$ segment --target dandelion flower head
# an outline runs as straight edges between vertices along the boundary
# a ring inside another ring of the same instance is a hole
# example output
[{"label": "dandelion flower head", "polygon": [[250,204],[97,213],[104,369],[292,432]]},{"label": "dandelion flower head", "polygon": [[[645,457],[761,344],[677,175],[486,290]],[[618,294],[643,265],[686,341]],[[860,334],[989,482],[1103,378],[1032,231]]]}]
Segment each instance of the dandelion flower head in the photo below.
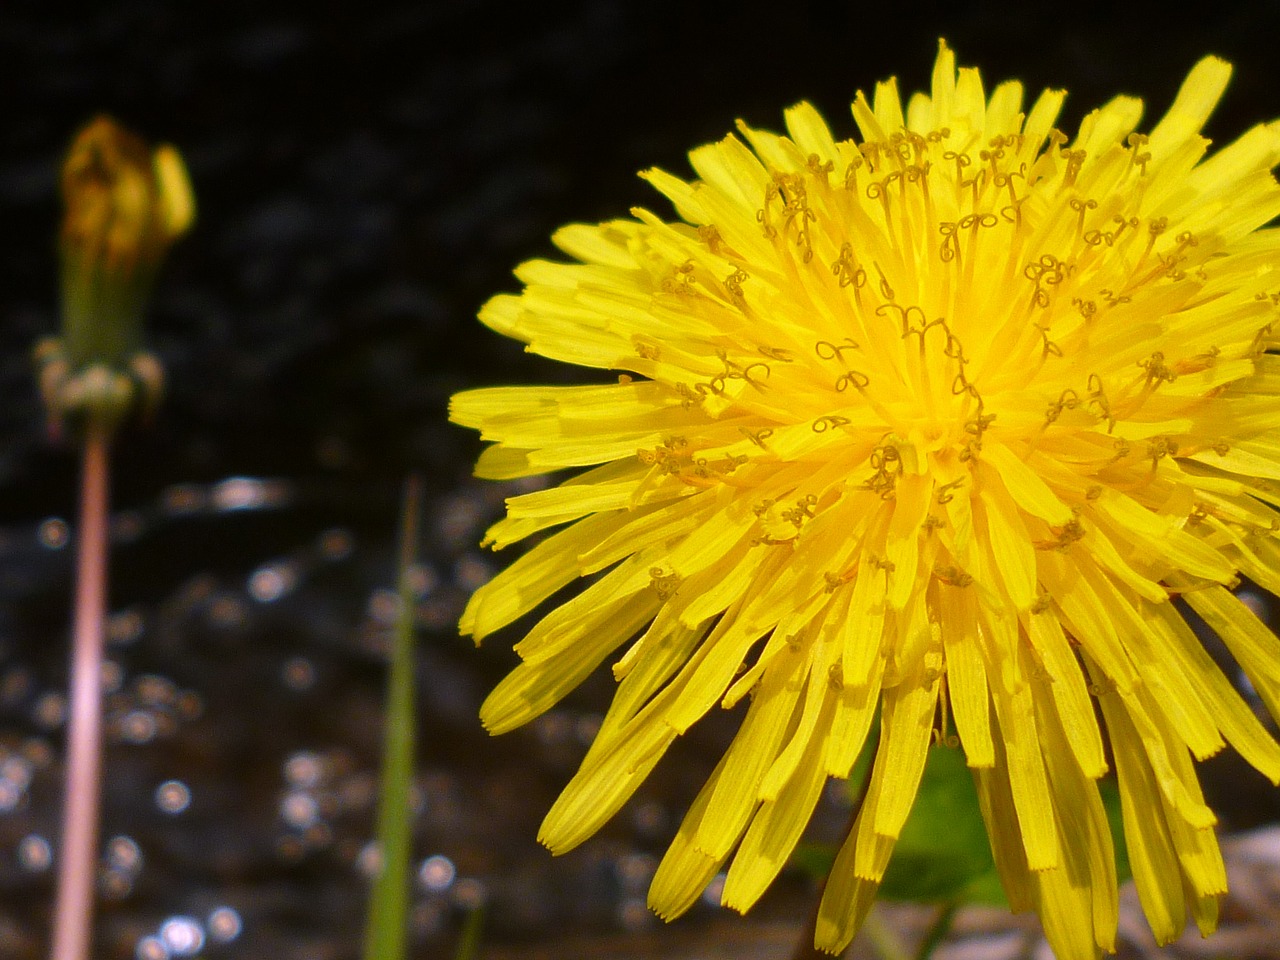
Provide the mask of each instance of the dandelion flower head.
[{"label": "dandelion flower head", "polygon": [[1066,94],[1047,90],[1025,111],[1019,82],[991,90],[941,43],[929,92],[902,102],[893,79],[851,104],[858,137],[839,140],[808,103],[786,111],[786,136],[748,128],[689,154],[696,180],[653,169],[642,175],[673,204],[678,220],[637,208],[627,220],[564,227],[553,239],[576,263],[532,261],[516,270],[524,292],[492,298],[480,320],[550,359],[613,372],[601,385],[473,389],[454,397],[451,417],[489,440],[476,472],[498,480],[584,467],[557,486],[513,497],[486,539],[495,549],[558,527],[474,595],[460,627],[479,642],[584,576],[586,587],[548,612],[515,647],[523,662],[489,696],[481,716],[490,731],[506,731],[544,712],[606,660],[618,682],[615,698],[581,767],[545,819],[540,839],[556,853],[580,843],[622,806],[675,739],[715,708],[737,708],[741,726],[681,824],[651,886],[650,906],[665,918],[684,912],[722,869],[724,903],[747,910],[787,862],[829,778],[846,778],[869,736],[879,737],[865,800],[823,891],[815,945],[833,953],[848,944],[869,908],[913,801],[930,742],[953,729],[972,771],[998,867],[1013,908],[1037,911],[1059,957],[1092,957],[1115,948],[1117,868],[1097,780],[1114,768],[1137,891],[1158,940],[1214,927],[1226,874],[1193,764],[1229,745],[1273,781],[1280,780],[1280,748],[1210,657],[1183,615],[1188,608],[1218,633],[1273,716],[1280,715],[1280,642],[1232,592],[1242,576],[1280,593],[1280,359],[1273,325],[1280,313],[1280,231],[1264,226],[1280,212],[1280,122],[1259,126],[1214,153],[1199,132],[1227,84],[1231,67],[1214,57],[1196,64],[1164,118],[1141,134],[1142,101],[1121,95],[1086,116],[1073,137],[1053,128]]}]

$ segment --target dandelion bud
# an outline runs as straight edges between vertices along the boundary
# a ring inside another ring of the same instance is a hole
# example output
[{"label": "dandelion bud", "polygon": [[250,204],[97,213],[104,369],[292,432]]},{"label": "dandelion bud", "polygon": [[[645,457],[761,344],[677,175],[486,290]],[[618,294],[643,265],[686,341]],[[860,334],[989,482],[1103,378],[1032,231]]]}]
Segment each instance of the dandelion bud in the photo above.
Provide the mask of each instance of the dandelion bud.
[{"label": "dandelion bud", "polygon": [[67,415],[100,417],[114,425],[135,405],[152,406],[159,388],[158,365],[142,353],[141,321],[152,283],[169,245],[191,225],[195,214],[194,198],[183,161],[175,148],[166,144],[154,149],[104,115],[90,122],[73,141],[62,170],[61,185],[66,207],[60,238],[62,310],[62,339],[41,342],[36,351],[42,393],[55,423]]}]

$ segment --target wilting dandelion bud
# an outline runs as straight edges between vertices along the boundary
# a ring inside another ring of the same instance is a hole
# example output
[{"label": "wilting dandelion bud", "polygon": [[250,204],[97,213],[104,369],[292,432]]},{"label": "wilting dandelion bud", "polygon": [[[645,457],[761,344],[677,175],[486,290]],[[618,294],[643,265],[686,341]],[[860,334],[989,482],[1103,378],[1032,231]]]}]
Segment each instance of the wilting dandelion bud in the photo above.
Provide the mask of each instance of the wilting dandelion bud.
[{"label": "wilting dandelion bud", "polygon": [[136,408],[150,410],[158,399],[163,377],[157,360],[142,352],[142,321],[152,284],[170,244],[191,226],[195,210],[193,194],[182,158],[172,146],[151,147],[108,117],[99,117],[86,126],[73,141],[62,170],[61,185],[66,209],[60,237],[62,320],[61,337],[43,341],[35,348],[41,388],[52,421],[94,419],[113,427]]}]

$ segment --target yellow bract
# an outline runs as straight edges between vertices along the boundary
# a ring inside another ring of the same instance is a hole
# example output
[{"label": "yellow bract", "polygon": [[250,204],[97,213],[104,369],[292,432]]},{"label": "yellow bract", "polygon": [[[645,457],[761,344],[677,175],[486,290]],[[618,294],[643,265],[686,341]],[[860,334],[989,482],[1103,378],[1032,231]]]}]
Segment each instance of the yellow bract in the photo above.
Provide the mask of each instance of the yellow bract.
[{"label": "yellow bract", "polygon": [[487,539],[497,547],[566,523],[474,595],[461,626],[477,640],[524,615],[579,576],[596,576],[581,595],[550,612],[517,647],[524,661],[483,708],[488,727],[504,731],[544,711],[617,650],[618,694],[584,763],[546,820],[541,839],[558,853],[581,841],[621,806],[675,738],[717,705],[747,704],[739,733],[688,813],[654,880],[649,902],[665,918],[682,912],[727,862],[724,902],[746,910],[768,886],[800,837],[828,776],[847,777],[879,710],[881,731],[867,797],[825,890],[816,933],[820,949],[842,950],[870,906],[912,802],[943,700],[972,767],[998,864],[1015,909],[1037,909],[1060,957],[1092,957],[1115,946],[1115,859],[1095,781],[1115,764],[1138,892],[1161,941],[1177,936],[1189,916],[1209,930],[1226,880],[1192,762],[1231,744],[1273,781],[1280,780],[1280,749],[1211,660],[1173,602],[1180,595],[1223,638],[1273,714],[1280,710],[1280,643],[1230,591],[1242,573],[1271,590],[1280,586],[1280,367],[1269,353],[1280,297],[1280,233],[1264,226],[1280,212],[1280,124],[1261,125],[1210,157],[1199,131],[1226,85],[1231,68],[1211,57],[1196,65],[1163,121],[1139,134],[1142,102],[1122,96],[1086,116],[1074,139],[1052,128],[1065,94],[1047,91],[1024,113],[1020,84],[1004,83],[991,92],[941,44],[931,91],[902,103],[892,80],[852,104],[860,138],[839,140],[807,103],[786,111],[787,137],[750,129],[691,152],[695,181],[652,170],[644,176],[676,206],[677,222],[637,209],[632,220],[563,228],[554,240],[579,263],[528,262],[517,271],[525,291],[489,301],[480,319],[550,359],[619,372],[613,385],[468,390],[454,398],[452,417],[492,441],[477,471],[497,479],[591,467],[555,489],[516,497]]}]

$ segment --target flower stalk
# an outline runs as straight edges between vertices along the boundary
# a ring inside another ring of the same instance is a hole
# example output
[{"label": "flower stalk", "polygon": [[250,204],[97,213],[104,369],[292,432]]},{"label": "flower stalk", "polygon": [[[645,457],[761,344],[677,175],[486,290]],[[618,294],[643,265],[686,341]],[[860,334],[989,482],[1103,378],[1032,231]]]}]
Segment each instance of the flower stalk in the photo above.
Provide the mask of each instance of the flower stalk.
[{"label": "flower stalk", "polygon": [[103,657],[106,601],[109,482],[108,431],[96,424],[86,431],[84,439],[70,695],[67,736],[67,769],[61,850],[54,923],[53,960],[80,960],[89,956],[101,785],[102,705],[101,676]]},{"label": "flower stalk", "polygon": [[193,196],[180,155],[169,145],[153,150],[107,117],[98,117],[76,136],[63,167],[61,180],[66,209],[60,240],[62,320],[61,337],[41,340],[33,355],[52,433],[70,428],[82,447],[82,479],[67,737],[66,782],[51,960],[87,960],[92,951],[92,925],[102,767],[102,675],[108,575],[109,448],[114,434],[133,415],[150,413],[158,403],[163,378],[159,361],[141,350],[141,326],[147,297],[168,245],[190,226],[194,216]]}]

